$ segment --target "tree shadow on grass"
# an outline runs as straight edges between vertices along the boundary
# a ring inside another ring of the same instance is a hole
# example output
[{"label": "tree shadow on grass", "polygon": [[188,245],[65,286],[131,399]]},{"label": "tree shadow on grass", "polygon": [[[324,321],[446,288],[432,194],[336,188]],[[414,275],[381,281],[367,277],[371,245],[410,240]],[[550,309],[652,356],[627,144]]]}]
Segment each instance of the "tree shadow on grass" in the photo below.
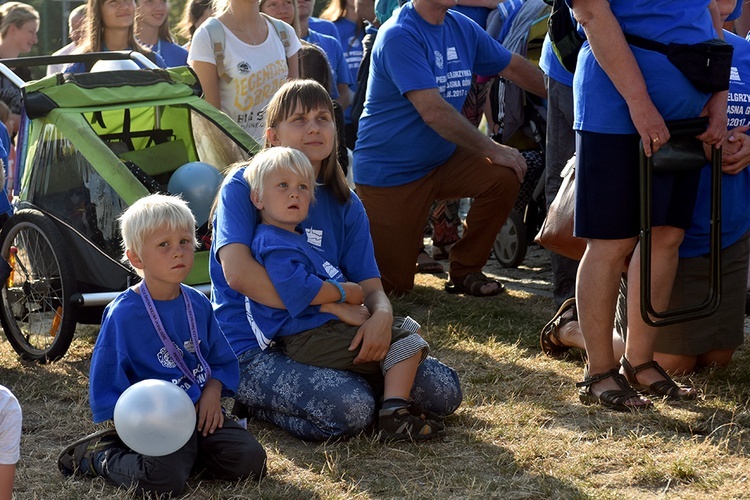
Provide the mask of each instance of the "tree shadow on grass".
[{"label": "tree shadow on grass", "polygon": [[[742,350],[729,370],[716,370],[691,377],[691,382],[702,387],[705,397],[697,401],[674,403],[657,402],[654,411],[623,414],[597,407],[586,407],[578,402],[575,384],[582,378],[583,358],[581,351],[574,351],[560,362],[542,356],[539,346],[539,331],[554,312],[553,300],[522,294],[509,294],[494,298],[478,298],[462,296],[446,297],[444,292],[428,286],[418,288],[409,296],[395,299],[394,306],[398,313],[402,307],[417,318],[427,318],[425,326],[436,356],[459,371],[467,402],[478,404],[509,404],[521,402],[535,407],[546,415],[547,424],[578,433],[598,432],[603,429],[613,429],[613,433],[625,436],[634,430],[687,439],[703,439],[712,443],[725,443],[729,436],[742,432],[750,426],[746,407],[750,391],[750,371],[740,361],[750,356]],[[746,453],[749,448],[738,443],[733,452],[739,454]]]},{"label": "tree shadow on grass", "polygon": [[[451,427],[446,438],[424,443],[380,443],[372,434],[366,434],[344,441],[314,444],[305,442],[273,431],[265,438],[274,438],[271,448],[278,449],[287,463],[276,473],[277,481],[285,485],[287,475],[294,474],[294,469],[309,472],[316,471],[319,484],[330,483],[345,498],[421,498],[584,498],[585,496],[571,481],[561,480],[550,475],[530,472],[518,464],[511,450],[497,443],[477,441],[476,429],[466,426]],[[320,498],[315,495],[305,498]]]}]

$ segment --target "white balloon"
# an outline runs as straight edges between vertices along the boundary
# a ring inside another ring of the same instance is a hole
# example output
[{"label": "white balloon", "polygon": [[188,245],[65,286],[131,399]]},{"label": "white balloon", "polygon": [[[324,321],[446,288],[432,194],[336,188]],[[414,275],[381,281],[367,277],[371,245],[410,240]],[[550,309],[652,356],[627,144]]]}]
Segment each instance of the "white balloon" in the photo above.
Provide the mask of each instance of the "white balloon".
[{"label": "white balloon", "polygon": [[194,432],[196,424],[196,411],[191,399],[183,389],[167,381],[154,379],[147,379],[132,385],[121,394],[114,408],[114,423],[118,436],[131,449],[141,454],[149,456],[162,456],[170,454],[182,448],[188,441]]},{"label": "white balloon", "polygon": [[136,62],[130,59],[122,59],[118,60],[99,60],[91,67],[90,72],[102,72],[124,70],[138,70],[140,68]]}]

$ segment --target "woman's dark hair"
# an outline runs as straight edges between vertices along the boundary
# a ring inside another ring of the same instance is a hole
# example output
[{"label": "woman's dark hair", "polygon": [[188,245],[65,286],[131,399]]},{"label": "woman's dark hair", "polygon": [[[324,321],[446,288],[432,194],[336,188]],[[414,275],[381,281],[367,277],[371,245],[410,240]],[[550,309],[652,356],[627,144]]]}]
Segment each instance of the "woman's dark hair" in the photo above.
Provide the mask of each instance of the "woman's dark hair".
[{"label": "woman's dark hair", "polygon": [[299,73],[299,77],[303,79],[311,79],[316,81],[322,85],[330,94],[332,87],[331,69],[327,58],[324,52],[316,46],[306,41],[301,41],[302,45],[298,53]]},{"label": "woman's dark hair", "polygon": [[213,0],[189,0],[185,6],[182,17],[178,25],[178,35],[186,39],[191,39],[197,27],[195,25],[196,21],[202,17],[207,10],[212,9]]}]

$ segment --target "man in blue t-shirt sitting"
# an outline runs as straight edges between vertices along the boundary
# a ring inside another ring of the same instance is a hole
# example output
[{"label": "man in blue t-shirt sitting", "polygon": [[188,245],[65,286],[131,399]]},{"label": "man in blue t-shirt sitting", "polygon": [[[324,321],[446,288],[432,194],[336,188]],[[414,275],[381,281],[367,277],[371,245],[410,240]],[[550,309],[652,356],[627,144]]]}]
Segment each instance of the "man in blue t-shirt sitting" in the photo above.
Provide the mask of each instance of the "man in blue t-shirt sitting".
[{"label": "man in blue t-shirt sitting", "polygon": [[450,251],[450,277],[445,290],[480,296],[496,295],[504,290],[502,284],[481,273],[496,236],[512,207],[526,170],[525,161],[517,150],[494,142],[461,116],[460,112],[471,84],[471,74],[500,75],[541,96],[546,96],[542,73],[522,57],[509,52],[471,20],[437,0],[414,0],[405,5],[380,28],[373,50],[368,87],[354,155],[354,179],[370,220],[376,257],[386,292],[406,293],[413,288],[416,259],[422,242],[424,224],[433,199],[474,197],[464,236]]}]

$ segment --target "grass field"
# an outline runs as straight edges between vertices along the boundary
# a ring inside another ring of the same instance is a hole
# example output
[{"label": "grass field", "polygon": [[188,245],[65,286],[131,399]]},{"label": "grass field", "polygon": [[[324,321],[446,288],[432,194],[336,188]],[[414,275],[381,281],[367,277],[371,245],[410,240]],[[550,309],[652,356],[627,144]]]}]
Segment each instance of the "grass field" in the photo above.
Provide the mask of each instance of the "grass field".
[{"label": "grass field", "polygon": [[[440,277],[419,277],[419,286],[410,296],[393,301],[396,311],[419,319],[436,356],[459,371],[464,392],[464,404],[447,420],[448,434],[443,440],[419,445],[406,443],[383,445],[367,434],[339,443],[304,443],[269,425],[251,420],[250,428],[269,452],[269,476],[260,483],[191,481],[185,498],[344,499],[412,498],[416,499],[511,498],[749,498],[750,450],[748,399],[750,392],[750,356],[746,345],[737,353],[735,363],[728,369],[702,373],[691,379],[704,392],[697,401],[675,404],[657,402],[655,410],[638,414],[621,414],[579,404],[574,383],[582,377],[582,359],[576,353],[563,361],[546,358],[538,348],[538,331],[553,311],[552,299],[516,290],[496,298],[478,299],[445,294]],[[72,348],[61,362],[41,366],[20,361],[6,341],[0,341],[0,381],[16,394],[24,409],[22,456],[16,479],[16,498],[128,498],[129,494],[106,485],[103,480],[65,479],[58,473],[55,460],[63,445],[93,430],[87,399],[88,367],[97,329],[93,327],[80,327]]]}]

